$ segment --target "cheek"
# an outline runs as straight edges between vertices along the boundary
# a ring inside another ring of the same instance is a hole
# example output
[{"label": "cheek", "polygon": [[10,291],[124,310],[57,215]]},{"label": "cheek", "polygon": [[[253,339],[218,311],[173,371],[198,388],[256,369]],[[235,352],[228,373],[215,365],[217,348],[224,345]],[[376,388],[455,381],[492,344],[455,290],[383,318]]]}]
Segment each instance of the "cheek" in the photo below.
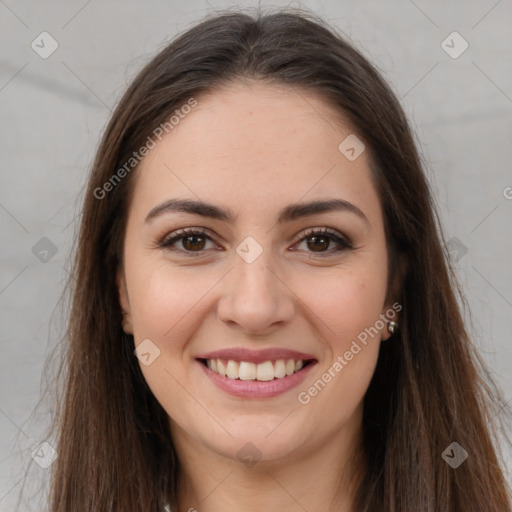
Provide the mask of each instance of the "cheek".
[{"label": "cheek", "polygon": [[[386,292],[386,273],[381,264],[373,265],[355,265],[351,268],[338,269],[330,273],[318,274],[317,278],[310,276],[304,284],[299,295],[306,305],[318,319],[316,323],[332,348],[343,350],[345,345],[366,329],[376,324],[383,310]],[[380,322],[378,326],[382,330]]]},{"label": "cheek", "polygon": [[150,365],[140,364],[141,371],[151,391],[167,413],[182,425],[188,425],[190,419],[205,413],[190,394],[184,390],[194,389],[194,382],[191,376],[191,370],[194,360],[189,357],[189,342],[207,313],[206,309],[208,302],[204,294],[213,287],[220,278],[213,272],[199,272],[197,268],[172,268],[168,262],[150,262],[146,255],[146,260],[142,265],[132,261],[131,274],[126,274],[130,280],[130,302],[133,318],[135,344],[139,345],[143,340],[150,339],[156,348],[158,355]]},{"label": "cheek", "polygon": [[201,306],[201,300],[218,279],[214,272],[201,272],[199,277],[197,268],[189,267],[173,268],[168,262],[158,263],[146,262],[142,265],[132,267],[131,284],[131,302],[135,335],[135,341],[149,337],[159,341],[179,340],[190,324],[197,323],[197,316]]},{"label": "cheek", "polygon": [[300,389],[299,403],[306,405],[310,403],[320,411],[329,410],[331,418],[343,422],[348,418],[360,403],[367,389],[373,375],[379,352],[381,333],[385,325],[380,316],[383,312],[386,290],[386,272],[384,267],[380,264],[341,269],[331,276],[325,276],[314,281],[316,286],[301,290],[307,308],[315,315],[310,315],[316,325],[317,334],[321,339],[325,357],[314,377],[308,380]]}]

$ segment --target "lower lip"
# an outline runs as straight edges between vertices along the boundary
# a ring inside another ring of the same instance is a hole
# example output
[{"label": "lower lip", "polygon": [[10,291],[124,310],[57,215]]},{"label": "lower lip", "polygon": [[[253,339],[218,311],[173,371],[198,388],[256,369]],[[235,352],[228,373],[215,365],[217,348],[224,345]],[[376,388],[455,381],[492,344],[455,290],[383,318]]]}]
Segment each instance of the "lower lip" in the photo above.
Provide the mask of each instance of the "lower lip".
[{"label": "lower lip", "polygon": [[270,381],[260,381],[252,380],[246,381],[238,379],[232,379],[222,376],[211,370],[200,361],[197,362],[210,380],[220,389],[232,395],[243,398],[268,398],[277,396],[286,392],[302,383],[305,378],[316,362],[312,362],[299,371],[291,375]]}]

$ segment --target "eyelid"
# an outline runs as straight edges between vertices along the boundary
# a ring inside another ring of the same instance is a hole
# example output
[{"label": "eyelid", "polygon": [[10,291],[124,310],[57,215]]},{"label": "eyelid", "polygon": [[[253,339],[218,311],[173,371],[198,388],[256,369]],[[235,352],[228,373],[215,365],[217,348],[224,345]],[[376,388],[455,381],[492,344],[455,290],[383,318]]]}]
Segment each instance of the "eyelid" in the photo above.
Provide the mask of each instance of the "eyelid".
[{"label": "eyelid", "polygon": [[[165,235],[165,236],[161,238],[158,244],[161,248],[166,248],[183,238],[190,236],[202,236],[207,239],[218,245],[217,238],[209,229],[201,227],[195,227],[191,227],[181,228]],[[195,251],[179,251],[184,252],[192,253]],[[197,253],[203,252],[205,251],[197,251]]]},{"label": "eyelid", "polygon": [[327,227],[311,227],[313,228],[308,228],[301,233],[298,237],[298,241],[301,241],[308,237],[308,236],[321,234],[322,235],[328,235],[333,238],[343,242],[348,245],[352,245],[348,238],[334,229]]},{"label": "eyelid", "polygon": [[319,236],[326,235],[339,246],[335,248],[325,251],[316,252],[314,251],[306,251],[314,257],[328,257],[338,253],[344,250],[353,250],[354,246],[349,238],[336,230],[328,227],[311,227],[313,228],[308,228],[301,233],[298,240],[294,245],[296,245],[313,235]]},{"label": "eyelid", "polygon": [[[310,253],[319,257],[331,255],[337,251],[344,249],[354,249],[353,244],[346,236],[331,228],[325,227],[311,227],[302,231],[298,236],[292,247],[300,243],[312,235],[326,235],[341,247],[323,252],[316,253],[313,251]],[[158,242],[158,246],[165,249],[174,250],[169,248],[184,237],[191,236],[201,236],[217,245],[216,237],[209,229],[201,227],[185,227],[167,234]],[[189,256],[198,256],[208,251],[207,250],[193,251],[186,251],[182,249],[174,249],[175,252],[185,253]],[[296,249],[291,250],[296,251]]]}]

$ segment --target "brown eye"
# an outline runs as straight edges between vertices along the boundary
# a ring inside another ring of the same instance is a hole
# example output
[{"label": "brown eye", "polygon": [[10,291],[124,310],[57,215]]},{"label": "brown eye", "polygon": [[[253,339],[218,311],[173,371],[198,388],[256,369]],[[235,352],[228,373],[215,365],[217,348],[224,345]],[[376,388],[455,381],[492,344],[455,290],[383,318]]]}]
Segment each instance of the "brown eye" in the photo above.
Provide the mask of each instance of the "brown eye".
[{"label": "brown eye", "polygon": [[351,242],[346,238],[330,228],[313,228],[310,229],[300,237],[299,246],[304,243],[306,252],[315,253],[319,256],[329,256],[344,250],[353,249]]},{"label": "brown eye", "polygon": [[[199,255],[202,253],[206,253],[207,250],[215,248],[215,244],[211,238],[201,229],[195,229],[185,228],[169,235],[159,242],[160,247],[175,253],[180,253],[184,255]],[[211,245],[207,246],[209,242]]]},{"label": "brown eye", "polygon": [[306,239],[308,248],[315,252],[321,252],[329,248],[330,238],[325,236],[311,236]]},{"label": "brown eye", "polygon": [[205,238],[200,236],[192,235],[193,236],[182,237],[182,244],[183,248],[190,251],[201,250],[205,247]]}]

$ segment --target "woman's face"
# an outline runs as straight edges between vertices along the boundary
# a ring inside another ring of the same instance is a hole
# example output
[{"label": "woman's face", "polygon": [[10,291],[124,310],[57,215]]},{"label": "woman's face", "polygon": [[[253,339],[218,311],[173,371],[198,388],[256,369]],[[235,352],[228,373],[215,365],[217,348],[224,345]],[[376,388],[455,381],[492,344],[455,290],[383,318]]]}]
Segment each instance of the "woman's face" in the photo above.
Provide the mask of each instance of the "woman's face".
[{"label": "woman's face", "polygon": [[290,88],[254,83],[227,87],[206,96],[197,97],[198,105],[149,152],[138,169],[127,225],[123,266],[118,275],[121,305],[125,311],[124,330],[133,334],[143,375],[157,400],[168,413],[175,442],[236,460],[289,461],[333,443],[341,445],[360,431],[363,398],[376,364],[380,341],[390,335],[384,323],[391,304],[386,304],[387,254],[381,205],[370,174],[368,152],[355,144],[350,126],[320,98]]}]

